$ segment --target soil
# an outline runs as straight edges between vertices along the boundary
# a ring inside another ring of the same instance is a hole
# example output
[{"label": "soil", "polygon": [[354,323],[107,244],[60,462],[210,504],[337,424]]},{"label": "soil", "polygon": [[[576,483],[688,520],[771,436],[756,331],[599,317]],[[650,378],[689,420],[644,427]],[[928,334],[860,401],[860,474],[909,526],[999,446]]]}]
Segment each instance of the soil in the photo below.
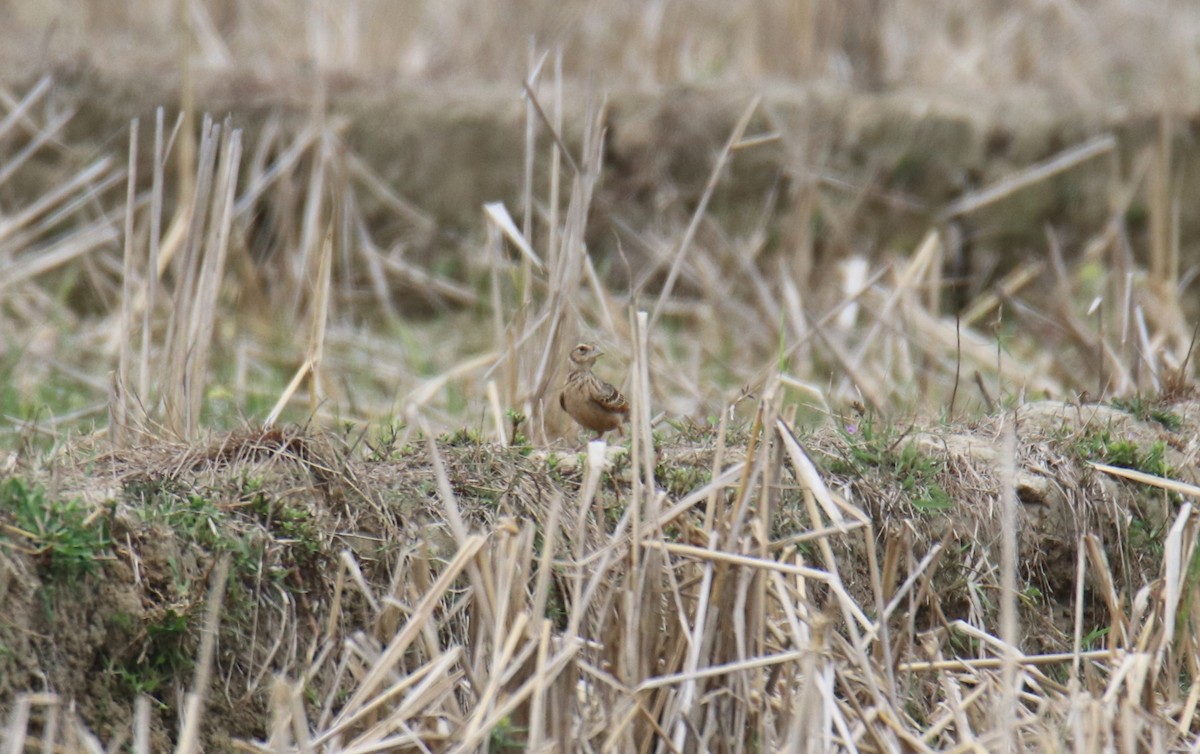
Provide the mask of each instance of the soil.
[{"label": "soil", "polygon": [[[266,740],[272,675],[294,676],[320,646],[339,646],[380,596],[419,588],[431,574],[394,571],[398,553],[417,546],[435,563],[454,554],[454,541],[437,498],[437,474],[423,440],[401,445],[393,436],[358,444],[354,438],[293,430],[242,431],[199,447],[162,444],[117,452],[79,447],[36,469],[18,460],[6,474],[0,529],[0,707],[29,691],[50,691],[70,700],[88,727],[106,742],[127,733],[137,693],[153,698],[154,748],[166,748],[175,735],[181,701],[193,682],[205,606],[218,561],[230,563],[202,737],[215,750],[226,750],[238,739]],[[1083,535],[1094,536],[1105,554],[1116,594],[1125,604],[1160,575],[1163,537],[1182,501],[1176,495],[1097,471],[1089,461],[1139,466],[1196,484],[1200,402],[1184,395],[1122,406],[1041,402],[967,426],[916,428],[862,416],[799,433],[829,487],[869,516],[881,552],[893,550],[902,558],[897,581],[936,545],[944,547],[930,590],[914,596],[892,618],[928,629],[962,617],[994,632],[995,614],[978,600],[995,588],[1005,428],[1016,427],[1016,491],[1019,502],[1022,650],[1029,652],[1071,651],[1079,548]],[[539,522],[552,495],[577,498],[581,477],[578,454],[487,445],[462,431],[437,441],[448,479],[469,528],[486,533],[510,520]],[[685,429],[659,447],[656,476],[674,501],[706,483],[716,439],[710,427]],[[783,541],[810,527],[795,485],[784,476],[778,485],[770,538]],[[630,493],[625,452],[614,447],[599,495],[602,510],[619,511]],[[864,552],[845,546],[836,553],[843,576],[859,604],[873,604]],[[1085,628],[1106,625],[1109,607],[1090,559],[1083,601]],[[80,529],[105,534],[83,563],[63,566]],[[45,492],[41,533],[21,514],[20,490]],[[335,576],[347,556],[361,568],[362,586],[347,586]],[[735,463],[745,451],[734,432],[724,463]],[[698,519],[683,517],[673,535],[686,538]],[[326,698],[328,679],[313,679],[314,700]],[[69,501],[83,518],[61,513]],[[56,520],[68,533],[52,539]]]},{"label": "soil", "polygon": [[[1160,129],[1156,113],[1078,113],[1019,93],[964,99],[947,93],[832,91],[818,87],[768,86],[748,134],[778,136],[752,148],[738,151],[719,181],[708,211],[725,233],[740,237],[762,232],[767,252],[790,253],[812,243],[815,265],[853,253],[872,257],[915,248],[930,227],[947,227],[946,206],[966,194],[998,183],[1103,134],[1115,136],[1116,149],[1041,180],[952,222],[963,241],[951,273],[979,289],[1026,258],[1044,256],[1047,228],[1053,231],[1069,258],[1116,220],[1123,222],[1136,259],[1148,260],[1148,208],[1141,192],[1114,218],[1113,186],[1126,186],[1156,147]],[[446,249],[480,233],[482,204],[499,200],[519,209],[524,178],[525,112],[519,97],[492,87],[435,90],[348,78],[331,83],[319,119],[314,119],[314,93],[308,79],[262,81],[245,74],[200,80],[196,109],[245,130],[248,156],[269,132],[282,137],[270,155],[306,128],[325,123],[339,136],[339,146],[360,158],[411,211],[365,192],[358,198],[372,239],[380,249],[401,243],[414,261],[447,263]],[[578,158],[584,123],[603,106],[604,164],[589,224],[589,246],[597,260],[616,258],[620,242],[630,257],[612,265],[614,277],[655,262],[637,251],[660,229],[685,225],[703,193],[715,159],[753,93],[677,86],[659,91],[607,91],[603,100],[573,94],[565,104],[565,142]],[[142,123],[139,174],[149,186],[155,107],[165,106],[167,125],[175,122],[178,95],[169,79],[116,79],[84,62],[57,68],[49,103],[54,111],[75,110],[62,138],[76,153],[125,153],[129,123],[136,116]],[[1182,197],[1200,191],[1200,151],[1194,149],[1200,118],[1178,113],[1172,120],[1172,184]],[[43,150],[23,169],[14,189],[26,200],[63,181],[59,156]],[[246,228],[254,255],[270,253],[270,213],[290,210],[265,203],[256,214],[267,227]],[[1179,239],[1200,236],[1200,209],[1185,202],[1178,207]],[[1200,246],[1181,245],[1181,270],[1200,260]],[[537,160],[537,186],[546,186],[548,158]],[[552,147],[544,131],[539,142],[542,155]],[[10,84],[18,93],[34,85],[31,81]],[[812,210],[813,191],[822,197]]]}]

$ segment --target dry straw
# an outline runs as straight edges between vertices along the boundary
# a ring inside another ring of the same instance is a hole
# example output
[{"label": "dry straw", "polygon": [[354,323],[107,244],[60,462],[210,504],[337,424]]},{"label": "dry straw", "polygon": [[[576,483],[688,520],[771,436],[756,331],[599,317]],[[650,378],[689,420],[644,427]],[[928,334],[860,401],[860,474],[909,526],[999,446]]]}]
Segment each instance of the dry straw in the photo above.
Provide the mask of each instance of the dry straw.
[{"label": "dry straw", "polygon": [[[996,526],[1000,557],[984,546],[967,546],[968,618],[947,620],[937,595],[956,532],[917,543],[921,526],[883,514],[879,500],[823,472],[795,413],[799,385],[826,411],[861,400],[881,414],[922,401],[944,406],[965,365],[987,397],[1017,402],[1030,391],[1119,393],[1189,375],[1186,330],[1177,311],[1157,306],[1129,258],[1117,200],[1112,223],[1087,252],[1107,262],[1094,311],[1077,312],[1078,289],[1052,236],[1047,248],[1059,295],[1039,304],[1019,299],[1038,267],[1024,267],[968,304],[960,325],[939,311],[941,234],[931,229],[908,259],[885,261],[850,290],[808,291],[799,286],[806,260],[759,260],[762,241],[725,245],[708,212],[730,161],[787,135],[751,132],[761,101],[748,101],[710,167],[696,206],[668,231],[628,233],[621,241],[645,257],[628,290],[613,292],[587,245],[604,158],[606,102],[589,101],[578,141],[565,134],[561,54],[556,53],[553,83],[544,84],[549,57],[535,57],[524,85],[527,144],[520,223],[501,202],[479,208],[489,234],[484,263],[455,280],[370,238],[359,199],[371,195],[404,218],[413,239],[430,235],[433,225],[346,147],[323,111],[289,137],[282,126],[263,127],[243,173],[242,132],[205,117],[197,136],[184,116],[175,176],[161,111],[156,119],[149,206],[108,155],[75,168],[56,187],[0,220],[5,324],[26,326],[52,311],[45,275],[104,249],[109,272],[95,279],[117,289],[118,379],[112,409],[123,442],[163,436],[191,440],[201,434],[213,362],[226,354],[217,323],[234,292],[251,292],[307,325],[282,359],[256,343],[253,354],[286,363],[292,378],[266,419],[274,425],[309,379],[308,418],[342,418],[358,395],[336,400],[338,378],[386,375],[386,405],[399,406],[448,540],[439,550],[428,536],[399,552],[386,580],[371,581],[356,555],[340,549],[321,639],[272,678],[281,635],[247,675],[248,691],[269,687],[270,725],[267,740],[240,742],[246,750],[269,752],[474,751],[515,743],[550,751],[568,741],[599,751],[1034,751],[1056,746],[1127,753],[1193,745],[1199,692],[1177,682],[1195,669],[1187,574],[1195,553],[1198,520],[1189,504],[1172,511],[1155,584],[1122,584],[1098,535],[1078,532],[1073,651],[1032,654],[1020,650],[1021,451],[1010,424],[1001,451],[958,472],[977,475],[979,499],[955,500],[959,507],[999,505],[993,518],[963,516],[964,525]],[[590,444],[579,480],[549,489],[540,506],[479,517],[437,431],[457,420],[448,393],[479,383],[499,442],[470,452],[507,454],[506,406],[525,416],[522,432],[539,446],[560,438],[567,424],[555,401],[565,347],[582,335],[612,344],[630,375],[624,387],[632,405],[628,452]],[[491,305],[491,343],[472,354],[453,353],[428,370],[410,365],[409,345],[437,350],[417,337],[379,344],[345,321],[362,298],[352,275],[384,311],[397,311],[394,287],[415,286],[443,305]],[[103,750],[62,696],[19,693],[3,725],[7,750]],[[703,406],[720,412],[717,436],[702,461],[709,478],[676,495],[656,416],[698,413]],[[1114,149],[1112,137],[1102,136],[947,206],[944,218],[970,214]],[[219,629],[224,567],[215,576],[195,679],[182,711],[178,751],[196,750]],[[305,471],[348,496],[352,516],[387,515],[383,496],[342,465],[304,458]],[[1167,172],[1154,175],[1155,281],[1174,280]],[[274,212],[287,254],[256,263],[240,240],[258,211]],[[1029,325],[1053,319],[1060,355],[999,339],[1008,317]],[[1084,648],[1083,585],[1103,604],[1104,649]],[[1097,464],[1096,470],[1156,489],[1192,496],[1195,486]],[[150,704],[139,701],[129,731],[135,752],[150,749]],[[46,94],[39,81],[0,126],[2,136]],[[64,118],[51,118],[29,144],[36,152],[62,132]],[[170,177],[182,185],[165,235],[160,226]],[[190,449],[162,469],[180,477],[201,463]],[[725,383],[710,378],[712,364],[739,364]],[[535,178],[545,162],[550,196],[538,202]],[[77,228],[51,241],[50,227],[70,217]],[[285,442],[269,453],[274,460],[303,455]],[[653,284],[660,291],[647,312],[638,297]],[[775,527],[787,515],[801,523],[783,535]],[[919,629],[915,613],[925,607],[933,616]],[[831,364],[838,378],[815,390]],[[258,312],[275,335],[285,328]]]}]

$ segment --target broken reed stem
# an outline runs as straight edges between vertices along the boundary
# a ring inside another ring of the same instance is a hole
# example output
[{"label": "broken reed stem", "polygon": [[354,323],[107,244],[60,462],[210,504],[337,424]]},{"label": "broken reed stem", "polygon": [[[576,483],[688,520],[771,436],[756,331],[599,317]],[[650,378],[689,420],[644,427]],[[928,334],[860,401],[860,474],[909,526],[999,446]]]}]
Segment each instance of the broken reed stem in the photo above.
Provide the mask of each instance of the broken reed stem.
[{"label": "broken reed stem", "polygon": [[1016,442],[1015,415],[1006,420],[1000,453],[1001,520],[1000,607],[1000,637],[1005,646],[1002,669],[1002,692],[997,718],[1000,722],[1000,752],[1014,752],[1016,747],[1017,697],[1017,645],[1019,641],[1017,606],[1017,537]]},{"label": "broken reed stem", "polygon": [[[564,315],[575,307],[567,307],[580,287],[588,257],[586,235],[587,220],[600,171],[603,152],[603,131],[606,113],[589,99],[587,106],[583,145],[584,170],[572,175],[572,188],[562,231],[558,268],[551,271],[549,278],[549,304],[544,308],[550,319],[550,333],[535,375],[533,398],[539,401],[545,394],[554,371],[547,368],[549,358],[559,358],[564,333],[573,333],[575,321],[564,322]],[[569,152],[563,152],[564,157],[570,158]]]},{"label": "broken reed stem", "polygon": [[634,691],[639,692],[690,681],[735,673],[741,671],[762,668],[789,662],[799,661],[806,656],[807,651],[792,651],[769,656],[757,657],[745,660],[716,665],[692,672],[688,672],[650,678],[640,684]]},{"label": "broken reed stem", "polygon": [[228,256],[229,242],[241,155],[241,131],[230,128],[227,120],[222,145],[208,236],[201,262],[201,271],[194,300],[194,309],[189,318],[190,322],[188,362],[191,368],[187,379],[191,387],[189,398],[187,421],[187,434],[192,437],[199,429],[201,411],[206,390],[208,367],[219,294],[224,275],[225,262]]},{"label": "broken reed stem", "polygon": [[42,76],[17,104],[15,107],[11,107],[8,113],[0,123],[0,140],[7,138],[11,130],[27,119],[30,111],[51,89],[53,79],[52,75],[47,74]]},{"label": "broken reed stem", "polygon": [[308,362],[310,366],[310,415],[315,415],[319,404],[320,384],[320,370],[323,357],[332,288],[332,262],[334,254],[333,239],[337,218],[336,210],[323,240],[318,266],[318,274],[313,293],[313,302],[311,308],[310,334],[308,346]]},{"label": "broken reed stem", "polygon": [[[643,488],[646,483],[642,461],[642,456],[646,451],[644,447],[646,440],[642,432],[641,420],[642,416],[641,402],[644,398],[640,392],[641,383],[637,375],[639,371],[638,362],[642,358],[638,346],[639,336],[638,322],[640,313],[631,308],[629,312],[630,329],[634,337],[634,361],[632,368],[634,374],[629,397],[631,408],[630,414],[631,456],[631,499],[629,509],[633,542],[640,541],[642,536],[642,505],[644,501],[644,493]],[[629,553],[631,572],[640,573],[641,555],[636,547],[632,547]]]},{"label": "broken reed stem", "polygon": [[130,374],[132,327],[132,299],[134,267],[134,216],[136,203],[137,155],[139,120],[135,118],[131,120],[124,231],[121,309],[119,332],[119,355],[117,377],[116,404],[113,408],[113,419],[110,432],[115,446],[122,449],[128,441],[128,392],[131,385]]},{"label": "broken reed stem", "polygon": [[178,60],[180,76],[180,112],[183,123],[183,136],[178,162],[179,190],[179,211],[190,202],[196,189],[196,173],[197,167],[195,125],[195,96],[193,79],[192,58],[194,39],[191,8],[191,0],[178,0],[176,5],[177,15],[175,28],[178,34]]},{"label": "broken reed stem", "polygon": [[554,558],[558,542],[560,522],[562,511],[562,497],[556,494],[551,497],[550,508],[542,534],[542,547],[538,563],[537,575],[532,596],[531,615],[542,616],[546,614],[546,607],[549,597]]},{"label": "broken reed stem", "polygon": [[1076,538],[1077,555],[1076,564],[1075,597],[1072,663],[1070,676],[1073,689],[1080,689],[1083,680],[1080,675],[1084,629],[1086,554],[1083,536],[1081,535]]},{"label": "broken reed stem", "polygon": [[[550,147],[551,166],[550,170],[549,203],[549,232],[546,253],[550,269],[555,269],[561,257],[561,251],[558,247],[559,235],[559,228],[562,157],[562,151],[555,144]],[[561,44],[554,49],[554,102],[553,125],[554,131],[561,134],[563,126],[563,50]]]},{"label": "broken reed stem", "polygon": [[201,641],[192,688],[185,698],[184,715],[178,744],[176,750],[177,754],[192,754],[200,749],[199,734],[204,704],[208,694],[221,612],[231,556],[225,553],[217,563],[212,573],[210,590],[201,637]]},{"label": "broken reed stem", "polygon": [[1101,156],[1116,149],[1117,143],[1115,136],[1106,133],[1063,151],[1051,158],[1003,179],[981,190],[968,193],[946,207],[939,219],[943,222],[976,211],[1027,187],[1052,177],[1094,157]]},{"label": "broken reed stem", "polygon": [[5,754],[23,754],[26,750],[25,744],[28,733],[28,727],[32,704],[30,696],[26,694],[21,694],[16,697],[16,702],[10,713],[8,727],[5,736],[8,745]]},{"label": "broken reed stem", "polygon": [[[711,561],[704,564],[701,579],[700,588],[696,598],[696,609],[694,623],[696,630],[687,635],[688,650],[684,668],[685,684],[677,700],[676,726],[671,741],[676,750],[682,750],[697,688],[697,681],[704,643],[696,634],[707,626],[709,618],[708,614],[714,570],[714,565]],[[710,545],[715,544],[715,533],[709,530]],[[647,688],[643,682],[642,688]]]},{"label": "broken reed stem", "polygon": [[[533,185],[536,151],[536,115],[532,101],[526,96],[525,118],[525,129],[524,169],[522,187],[522,234],[527,243],[533,244],[533,218],[534,214]],[[534,39],[530,38],[528,51],[529,74],[526,78],[527,86],[531,89],[537,85],[546,57],[544,52],[540,59],[535,59]],[[529,285],[528,269],[523,269],[522,287],[527,289]]]},{"label": "broken reed stem", "polygon": [[[333,735],[339,727],[348,724],[352,716],[374,700],[377,692],[411,644],[420,634],[427,621],[431,620],[434,611],[461,573],[472,563],[486,542],[484,536],[470,535],[461,545],[458,552],[430,587],[419,603],[413,607],[408,619],[391,639],[386,647],[334,720],[328,735]],[[319,738],[313,743],[320,744],[323,739]]]},{"label": "broken reed stem", "polygon": [[135,700],[134,706],[133,749],[134,754],[150,754],[150,724],[151,702],[150,698],[144,694],[139,694]]},{"label": "broken reed stem", "polygon": [[[417,422],[426,436],[429,456],[434,469],[439,497],[448,522],[455,538],[461,549],[471,539],[464,521],[434,436],[423,416],[417,415]],[[474,604],[482,615],[481,636],[490,635],[495,639],[494,631],[498,628],[495,598],[476,559],[472,559],[465,567],[475,596]]]},{"label": "broken reed stem", "polygon": [[635,318],[636,358],[634,363],[637,388],[633,391],[636,399],[632,407],[637,412],[634,418],[637,426],[630,429],[640,434],[644,489],[648,492],[646,502],[650,505],[644,520],[651,521],[657,520],[660,511],[652,506],[658,498],[654,473],[655,467],[655,458],[651,417],[651,397],[649,375],[649,319],[646,311],[638,311]]},{"label": "broken reed stem", "polygon": [[691,556],[697,559],[784,573],[819,581],[828,585],[835,594],[849,601],[849,612],[856,622],[865,627],[874,624],[850,598],[839,581],[828,572],[804,566],[793,565],[768,558],[759,558],[717,550],[708,549],[680,543],[649,539],[641,541],[643,547],[675,554]]},{"label": "broken reed stem", "polygon": [[506,425],[504,412],[502,406],[497,385],[495,380],[487,380],[485,387],[485,393],[495,429],[497,443],[502,447],[508,447],[510,442]]},{"label": "broken reed stem", "polygon": [[[494,343],[498,344],[505,343],[507,329],[504,307],[504,299],[501,283],[501,266],[503,258],[503,243],[498,226],[494,223],[488,223],[486,230],[486,244],[485,249],[488,261],[491,305]],[[505,379],[505,394],[511,403],[517,394],[519,367],[517,355],[511,349],[505,361],[504,375]],[[514,322],[514,329],[520,324]]]},{"label": "broken reed stem", "polygon": [[887,683],[886,689],[888,701],[895,707],[897,699],[897,689],[894,666],[893,648],[890,629],[887,621],[883,578],[879,565],[874,527],[869,523],[862,529],[868,558],[868,569],[875,601],[875,612],[877,616],[882,616],[877,622],[879,636],[876,645],[881,651],[885,679]]},{"label": "broken reed stem", "polygon": [[6,183],[16,174],[20,167],[27,163],[45,144],[58,137],[60,133],[74,116],[75,108],[68,108],[63,112],[57,114],[38,129],[29,142],[17,154],[6,160],[0,167],[0,185]]},{"label": "broken reed stem", "polygon": [[151,319],[155,311],[158,288],[164,170],[164,110],[160,107],[156,109],[150,217],[149,253],[144,280],[144,299],[138,391],[138,398],[144,410],[148,413],[154,404],[151,400],[150,365],[153,336],[151,326]]},{"label": "broken reed stem", "polygon": [[299,389],[305,378],[309,378],[310,394],[310,415],[316,415],[319,398],[319,386],[318,369],[323,353],[331,288],[332,245],[333,229],[332,223],[327,230],[318,265],[318,277],[312,292],[312,298],[306,359],[298,369],[263,422],[265,427],[273,426]]},{"label": "broken reed stem", "polygon": [[[902,662],[897,665],[897,670],[901,672],[932,672],[1001,669],[1009,659],[1005,657],[990,657],[986,658],[961,658],[932,661],[920,661]],[[1119,653],[1117,650],[1106,649],[1075,652],[1067,652],[1038,655],[1030,655],[1018,654],[1012,662],[1018,666],[1034,666],[1070,663],[1077,659],[1098,661],[1114,659]]]},{"label": "broken reed stem", "polygon": [[1167,491],[1200,499],[1200,486],[1165,478],[1128,468],[1095,462],[1088,462],[1089,466],[1110,475],[1124,478]]},{"label": "broken reed stem", "polygon": [[670,297],[687,255],[724,168],[732,153],[734,146],[741,142],[752,117],[759,107],[761,96],[755,96],[739,119],[718,157],[709,176],[704,191],[673,257],[672,263],[649,320],[649,325],[653,328],[661,315],[665,304]]},{"label": "broken reed stem", "polygon": [[523,81],[522,86],[528,101],[541,121],[549,131],[553,140],[562,156],[566,159],[574,174],[578,175],[582,173],[579,163],[575,160],[560,134],[543,110],[536,94],[528,81]]},{"label": "broken reed stem", "polygon": [[[533,678],[538,681],[532,695],[529,730],[530,734],[528,751],[537,752],[542,750],[542,740],[545,734],[544,727],[546,692],[548,685],[545,681],[548,655],[551,637],[552,623],[548,618],[542,620]],[[535,616],[542,613],[534,612]]]},{"label": "broken reed stem", "polygon": [[1149,202],[1150,224],[1150,278],[1158,295],[1173,295],[1178,278],[1178,262],[1177,245],[1173,237],[1173,220],[1171,182],[1172,160],[1172,132],[1170,116],[1165,110],[1159,114],[1157,133],[1154,150],[1154,165],[1150,180],[1150,198]]},{"label": "broken reed stem", "polygon": [[[1182,505],[1166,537],[1163,562],[1163,587],[1162,598],[1164,605],[1162,623],[1163,629],[1155,649],[1151,682],[1160,673],[1169,678],[1179,678],[1178,664],[1180,659],[1174,650],[1177,618],[1183,596],[1183,588],[1196,543],[1192,519],[1193,505],[1189,502]],[[1178,684],[1168,683],[1167,697],[1173,703],[1178,702]],[[1191,522],[1193,528],[1185,543],[1185,530]]]},{"label": "broken reed stem", "polygon": [[189,406],[191,393],[200,387],[189,383],[192,372],[189,368],[194,343],[192,339],[198,328],[193,319],[203,250],[197,240],[206,219],[220,127],[206,114],[203,124],[197,178],[183,244],[182,269],[177,278],[175,305],[172,313],[164,383],[159,387],[166,406],[166,426],[171,433],[178,437],[188,437],[191,431]]}]

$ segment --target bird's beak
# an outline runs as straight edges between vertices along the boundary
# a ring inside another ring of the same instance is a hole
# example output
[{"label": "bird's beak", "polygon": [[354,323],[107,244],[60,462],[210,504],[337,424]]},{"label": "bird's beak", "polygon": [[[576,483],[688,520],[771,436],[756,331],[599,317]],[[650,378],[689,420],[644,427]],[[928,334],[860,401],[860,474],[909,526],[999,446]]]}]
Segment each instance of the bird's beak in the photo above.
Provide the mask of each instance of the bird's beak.
[{"label": "bird's beak", "polygon": [[604,354],[604,352],[601,348],[597,346],[594,350],[593,354],[596,358]]}]

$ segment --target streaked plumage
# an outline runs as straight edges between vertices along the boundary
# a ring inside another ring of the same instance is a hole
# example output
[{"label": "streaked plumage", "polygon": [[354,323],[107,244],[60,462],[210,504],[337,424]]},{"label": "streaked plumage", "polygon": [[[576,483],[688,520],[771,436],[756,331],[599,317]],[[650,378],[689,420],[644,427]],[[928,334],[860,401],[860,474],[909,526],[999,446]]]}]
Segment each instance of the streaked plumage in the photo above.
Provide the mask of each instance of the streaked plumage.
[{"label": "streaked plumage", "polygon": [[584,343],[576,346],[569,354],[570,369],[565,385],[560,395],[560,407],[582,426],[597,433],[597,439],[614,428],[623,435],[621,425],[625,416],[630,410],[627,400],[615,387],[595,376],[592,371],[593,364],[603,352],[598,346]]}]

